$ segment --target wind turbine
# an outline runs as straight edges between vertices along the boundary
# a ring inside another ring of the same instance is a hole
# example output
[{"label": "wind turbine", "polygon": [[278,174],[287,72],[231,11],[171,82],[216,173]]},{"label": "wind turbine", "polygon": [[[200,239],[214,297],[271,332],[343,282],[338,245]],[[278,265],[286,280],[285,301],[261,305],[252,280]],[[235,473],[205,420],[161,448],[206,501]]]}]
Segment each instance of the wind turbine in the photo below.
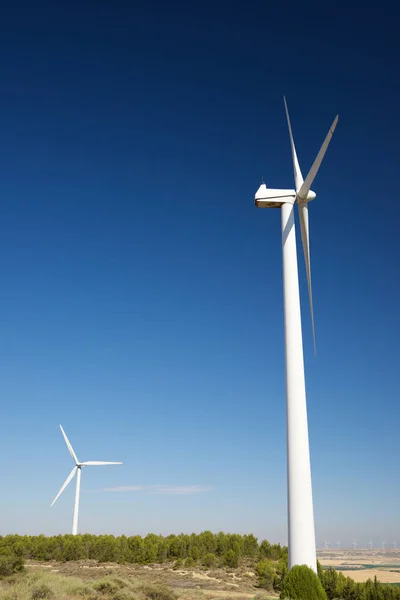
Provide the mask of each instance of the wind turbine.
[{"label": "wind turbine", "polygon": [[339,539],[336,544],[338,549],[340,549],[341,543]]},{"label": "wind turbine", "polygon": [[373,543],[371,539],[368,543],[370,551],[371,550],[373,549]]},{"label": "wind turbine", "polygon": [[357,542],[358,541],[353,541],[352,546],[353,544],[353,549],[356,550],[358,545]]},{"label": "wind turbine", "polygon": [[316,572],[317,568],[309,444],[304,366],[302,334],[294,212],[294,205],[298,204],[302,241],[306,268],[314,349],[316,349],[311,280],[309,237],[308,202],[316,197],[311,187],[325,154],[338,120],[337,115],[305,180],[303,180],[296,152],[286,100],[284,100],[292,153],[295,184],[295,189],[268,189],[263,182],[255,194],[255,206],[262,208],[281,208],[283,268],[284,317],[286,377],[287,429],[288,509],[289,569],[296,565],[306,564]]},{"label": "wind turbine", "polygon": [[124,464],[121,462],[115,462],[93,461],[80,462],[75,453],[70,442],[67,437],[64,430],[60,424],[61,431],[68,449],[75,463],[75,466],[65,481],[51,505],[51,508],[77,473],[76,487],[73,522],[72,534],[76,536],[78,529],[79,504],[80,494],[81,472],[83,467],[92,466],[115,465]]}]

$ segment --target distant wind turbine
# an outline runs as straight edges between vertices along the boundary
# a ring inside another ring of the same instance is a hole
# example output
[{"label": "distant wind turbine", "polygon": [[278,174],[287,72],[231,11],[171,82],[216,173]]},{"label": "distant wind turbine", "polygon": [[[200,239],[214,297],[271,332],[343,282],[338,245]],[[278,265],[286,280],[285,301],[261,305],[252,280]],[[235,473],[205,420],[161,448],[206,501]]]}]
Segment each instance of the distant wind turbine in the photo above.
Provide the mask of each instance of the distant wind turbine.
[{"label": "distant wind turbine", "polygon": [[368,544],[371,551],[373,548],[373,544],[372,540],[368,542]]},{"label": "distant wind turbine", "polygon": [[393,543],[393,548],[396,549],[397,549],[397,543],[395,540]]},{"label": "distant wind turbine", "polygon": [[340,549],[341,543],[339,539],[336,544],[338,548],[339,549]]},{"label": "distant wind turbine", "polygon": [[60,428],[68,449],[75,463],[75,466],[65,481],[51,505],[51,508],[77,473],[76,489],[73,521],[72,534],[76,536],[78,529],[79,503],[80,497],[81,471],[83,467],[92,466],[115,465],[124,464],[121,462],[115,462],[93,461],[80,462],[77,457],[61,425]]},{"label": "distant wind turbine", "polygon": [[384,551],[385,547],[385,546],[387,542],[386,541],[382,541],[381,546],[381,547]]},{"label": "distant wind turbine", "polygon": [[329,542],[325,540],[324,545],[325,549],[329,549]]},{"label": "distant wind turbine", "polygon": [[352,546],[353,544],[353,549],[356,550],[357,548],[357,542],[355,541],[353,541]]},{"label": "distant wind turbine", "polygon": [[316,549],[308,428],[301,316],[294,211],[297,203],[299,213],[301,234],[306,270],[311,317],[312,332],[315,352],[315,336],[311,280],[308,205],[316,196],[311,186],[317,174],[337,124],[338,115],[334,120],[307,176],[303,179],[296,152],[286,100],[284,99],[292,156],[295,184],[295,189],[269,189],[263,182],[255,194],[255,205],[260,208],[281,208],[281,215],[283,270],[284,329],[286,375],[288,503],[288,530],[289,570],[295,565],[306,565],[317,571]]}]

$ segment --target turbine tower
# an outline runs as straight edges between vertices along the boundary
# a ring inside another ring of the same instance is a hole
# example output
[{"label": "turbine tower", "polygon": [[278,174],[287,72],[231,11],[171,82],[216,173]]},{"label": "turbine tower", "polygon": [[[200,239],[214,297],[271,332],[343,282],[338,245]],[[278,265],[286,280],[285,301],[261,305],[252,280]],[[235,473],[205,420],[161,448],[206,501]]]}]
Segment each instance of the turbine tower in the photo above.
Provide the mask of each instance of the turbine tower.
[{"label": "turbine tower", "polygon": [[294,204],[298,205],[302,240],[307,276],[314,350],[316,350],[312,296],[309,239],[308,202],[317,197],[311,188],[332,136],[338,120],[337,115],[305,180],[303,180],[297,157],[286,100],[284,100],[292,153],[295,184],[295,189],[268,189],[263,182],[254,196],[256,206],[262,208],[281,208],[283,268],[284,316],[284,329],[286,372],[287,438],[288,515],[289,569],[296,565],[307,565],[316,572],[317,568],[309,444],[304,366],[302,333],[294,213]]},{"label": "turbine tower", "polygon": [[339,539],[336,544],[338,549],[340,549],[341,545],[341,543]]},{"label": "turbine tower", "polygon": [[371,550],[373,549],[373,543],[371,539],[368,543],[370,551]]},{"label": "turbine tower", "polygon": [[51,508],[76,474],[77,475],[73,522],[72,534],[76,535],[78,531],[79,506],[80,496],[81,472],[83,467],[92,466],[115,465],[124,463],[120,462],[115,462],[93,461],[80,462],[77,457],[61,425],[60,428],[68,449],[75,463],[75,466],[65,481],[51,505]]}]

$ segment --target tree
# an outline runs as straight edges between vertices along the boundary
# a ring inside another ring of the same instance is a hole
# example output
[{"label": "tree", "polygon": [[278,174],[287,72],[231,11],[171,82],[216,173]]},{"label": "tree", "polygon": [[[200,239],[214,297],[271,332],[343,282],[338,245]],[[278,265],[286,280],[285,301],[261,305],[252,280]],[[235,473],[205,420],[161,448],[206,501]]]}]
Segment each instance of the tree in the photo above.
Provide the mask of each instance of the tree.
[{"label": "tree", "polygon": [[317,575],[311,568],[305,565],[295,565],[288,573],[284,580],[280,597],[283,598],[288,598],[291,600],[327,600],[327,596]]},{"label": "tree", "polygon": [[239,557],[237,553],[232,549],[229,549],[225,556],[225,564],[230,567],[235,569],[238,565],[239,561]]},{"label": "tree", "polygon": [[215,554],[211,553],[207,553],[204,557],[203,561],[203,565],[209,568],[215,565],[216,561],[216,557]]},{"label": "tree", "polygon": [[257,577],[259,587],[271,591],[274,587],[274,583],[276,576],[273,564],[271,561],[264,559],[256,564],[255,570]]},{"label": "tree", "polygon": [[324,572],[323,573],[323,578],[322,583],[328,598],[328,600],[332,600],[338,597],[338,574],[336,570],[331,568]]}]

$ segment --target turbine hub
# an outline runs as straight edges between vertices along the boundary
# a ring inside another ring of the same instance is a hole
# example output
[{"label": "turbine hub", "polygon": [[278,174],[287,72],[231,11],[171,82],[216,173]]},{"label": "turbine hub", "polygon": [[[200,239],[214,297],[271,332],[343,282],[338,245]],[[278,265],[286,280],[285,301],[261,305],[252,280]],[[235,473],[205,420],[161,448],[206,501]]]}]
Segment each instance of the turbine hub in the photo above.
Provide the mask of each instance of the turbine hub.
[{"label": "turbine hub", "polygon": [[306,198],[307,201],[311,201],[316,198],[316,193],[311,190],[309,190],[309,191]]},{"label": "turbine hub", "polygon": [[309,190],[306,197],[304,198],[299,197],[301,196],[297,196],[297,202],[300,203],[307,203],[311,201],[316,198],[316,193],[311,190]]}]

